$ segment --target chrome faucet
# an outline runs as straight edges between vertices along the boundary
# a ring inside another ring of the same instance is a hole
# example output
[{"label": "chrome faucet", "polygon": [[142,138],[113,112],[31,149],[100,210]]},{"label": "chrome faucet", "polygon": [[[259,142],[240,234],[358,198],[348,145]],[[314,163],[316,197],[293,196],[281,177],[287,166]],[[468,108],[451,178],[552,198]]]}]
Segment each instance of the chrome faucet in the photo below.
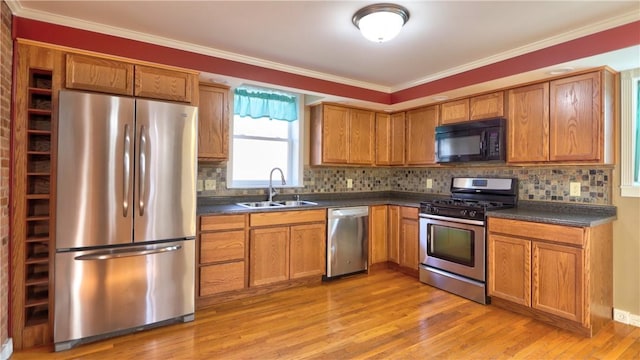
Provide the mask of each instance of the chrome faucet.
[{"label": "chrome faucet", "polygon": [[269,180],[269,190],[268,188],[269,197],[268,201],[270,202],[273,200],[273,196],[277,195],[278,191],[277,190],[273,188],[272,181],[272,177],[275,170],[277,170],[280,172],[282,183],[282,185],[286,185],[285,177],[284,176],[283,172],[280,168],[276,167],[271,170]]}]

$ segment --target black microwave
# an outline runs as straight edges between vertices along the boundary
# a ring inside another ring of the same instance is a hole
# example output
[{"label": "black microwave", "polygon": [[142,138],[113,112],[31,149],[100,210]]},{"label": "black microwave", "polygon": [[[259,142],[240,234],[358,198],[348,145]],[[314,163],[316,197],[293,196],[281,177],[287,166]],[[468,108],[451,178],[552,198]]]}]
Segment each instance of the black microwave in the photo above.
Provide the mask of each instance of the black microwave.
[{"label": "black microwave", "polygon": [[496,118],[486,120],[470,121],[436,127],[435,136],[435,148],[436,158],[438,163],[448,163],[482,161],[505,161],[506,156],[505,147],[506,118]]}]

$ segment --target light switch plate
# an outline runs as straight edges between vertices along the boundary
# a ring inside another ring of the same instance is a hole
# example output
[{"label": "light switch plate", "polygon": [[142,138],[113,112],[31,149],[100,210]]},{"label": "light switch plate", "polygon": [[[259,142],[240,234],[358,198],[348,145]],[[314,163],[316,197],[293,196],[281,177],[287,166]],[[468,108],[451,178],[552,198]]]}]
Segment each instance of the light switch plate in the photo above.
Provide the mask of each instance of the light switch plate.
[{"label": "light switch plate", "polygon": [[347,188],[352,188],[353,186],[353,179],[347,179]]},{"label": "light switch plate", "polygon": [[426,179],[426,187],[427,189],[431,189],[433,186],[433,179]]},{"label": "light switch plate", "polygon": [[570,196],[575,196],[577,197],[581,195],[581,183],[579,182],[570,182]]},{"label": "light switch plate", "polygon": [[214,180],[212,180],[208,179],[210,180],[205,180],[205,190],[215,190],[216,188],[216,181]]},{"label": "light switch plate", "polygon": [[197,180],[197,191],[203,191],[204,189],[204,181],[202,180]]}]

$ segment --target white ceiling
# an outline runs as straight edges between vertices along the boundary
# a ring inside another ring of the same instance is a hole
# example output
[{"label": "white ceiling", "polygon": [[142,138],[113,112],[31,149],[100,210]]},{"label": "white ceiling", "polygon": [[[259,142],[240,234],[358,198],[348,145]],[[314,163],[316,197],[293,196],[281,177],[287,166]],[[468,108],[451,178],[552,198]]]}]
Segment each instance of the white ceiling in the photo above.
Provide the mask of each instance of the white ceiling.
[{"label": "white ceiling", "polygon": [[[627,23],[640,20],[640,1],[395,1],[409,9],[410,19],[396,39],[386,43],[373,43],[365,40],[351,22],[351,18],[358,9],[375,1],[63,1],[52,0],[43,1],[7,1],[15,15],[189,50],[229,59],[380,91],[392,92],[448,76]],[[640,65],[640,51],[636,47],[597,57],[594,66],[608,65],[619,71]]]}]

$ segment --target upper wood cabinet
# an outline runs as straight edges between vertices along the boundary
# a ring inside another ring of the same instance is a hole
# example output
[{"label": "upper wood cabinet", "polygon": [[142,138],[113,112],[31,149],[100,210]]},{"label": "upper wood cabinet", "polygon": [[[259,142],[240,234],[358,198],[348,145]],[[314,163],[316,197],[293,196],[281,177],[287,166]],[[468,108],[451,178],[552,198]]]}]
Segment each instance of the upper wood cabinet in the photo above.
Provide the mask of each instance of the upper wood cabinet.
[{"label": "upper wood cabinet", "polygon": [[405,153],[406,165],[427,165],[435,163],[435,128],[438,124],[438,106],[436,105],[406,111],[405,125],[405,138],[406,144]]},{"label": "upper wood cabinet", "polygon": [[614,109],[614,91],[615,83],[614,76],[609,70],[602,70],[508,90],[508,146],[507,153],[508,161],[512,163],[529,162],[580,162],[613,163],[613,136],[612,129]]},{"label": "upper wood cabinet", "polygon": [[548,104],[549,94],[549,83],[545,82],[508,90],[508,115],[507,138],[508,145],[507,152],[507,162],[532,162],[547,161],[549,157],[549,108]]},{"label": "upper wood cabinet", "polygon": [[206,161],[224,161],[228,160],[229,154],[228,148],[229,138],[229,119],[228,110],[229,104],[228,100],[229,88],[207,84],[200,84],[199,91],[198,124],[198,159]]},{"label": "upper wood cabinet", "polygon": [[611,157],[612,150],[605,148],[605,138],[610,141],[612,116],[609,112],[604,110],[606,98],[613,89],[613,75],[606,71],[601,71],[550,81],[550,161],[601,161]]},{"label": "upper wood cabinet", "polygon": [[440,104],[440,112],[441,124],[447,124],[459,122],[466,121],[470,119],[470,110],[469,105],[470,103],[468,98],[459,100],[451,101]]},{"label": "upper wood cabinet", "polygon": [[405,145],[405,112],[390,114],[376,113],[376,128],[375,132],[376,136],[376,165],[404,165]]},{"label": "upper wood cabinet", "polygon": [[94,91],[124,95],[133,95],[134,65],[118,61],[103,58],[74,54],[66,54],[66,88]]},{"label": "upper wood cabinet", "polygon": [[135,65],[135,78],[134,96],[190,103],[191,103],[194,95],[194,89],[197,85],[197,77],[191,73],[139,65]]},{"label": "upper wood cabinet", "polygon": [[194,72],[136,64],[101,57],[67,53],[66,58],[66,88],[86,90],[99,92],[189,103],[197,106],[197,73]]},{"label": "upper wood cabinet", "polygon": [[345,164],[364,165],[370,165],[374,164],[375,113],[371,111],[326,104],[311,107],[311,165],[341,165]]},{"label": "upper wood cabinet", "polygon": [[504,106],[505,108],[504,94],[503,90],[498,92],[472,97],[470,99],[470,120],[477,120],[498,117],[502,117],[505,115]]}]

